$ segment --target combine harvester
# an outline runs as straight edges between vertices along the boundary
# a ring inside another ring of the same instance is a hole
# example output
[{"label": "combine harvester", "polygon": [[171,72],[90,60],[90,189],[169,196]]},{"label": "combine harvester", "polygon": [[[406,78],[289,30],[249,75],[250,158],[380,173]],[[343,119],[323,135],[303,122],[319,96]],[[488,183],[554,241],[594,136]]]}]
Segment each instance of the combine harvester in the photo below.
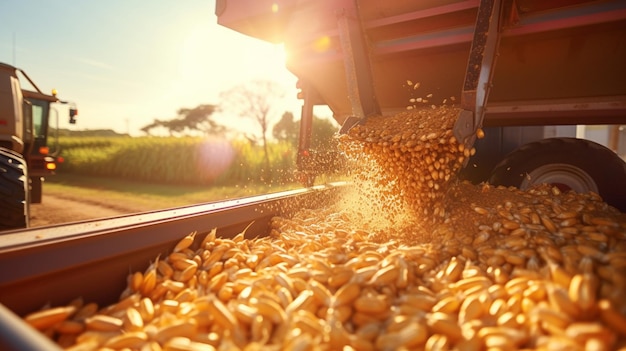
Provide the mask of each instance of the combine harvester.
[{"label": "combine harvester", "polygon": [[[580,192],[594,191],[615,207],[626,212],[626,188],[616,184],[626,184],[626,166],[616,153],[589,140],[576,139],[576,125],[612,125],[612,132],[626,122],[626,60],[625,34],[626,5],[622,1],[478,0],[448,1],[251,1],[217,1],[216,11],[219,23],[247,35],[275,43],[283,43],[287,54],[287,68],[298,77],[304,100],[300,141],[300,156],[308,150],[313,105],[329,105],[336,121],[346,129],[370,116],[393,115],[410,107],[428,107],[445,103],[459,105],[463,110],[458,117],[454,132],[458,140],[470,145],[474,144],[476,130],[484,128],[485,138],[476,142],[476,156],[470,160],[462,175],[476,184],[487,180],[492,184],[528,188],[535,184],[549,183]],[[613,143],[616,150],[618,141],[615,136]]]}]

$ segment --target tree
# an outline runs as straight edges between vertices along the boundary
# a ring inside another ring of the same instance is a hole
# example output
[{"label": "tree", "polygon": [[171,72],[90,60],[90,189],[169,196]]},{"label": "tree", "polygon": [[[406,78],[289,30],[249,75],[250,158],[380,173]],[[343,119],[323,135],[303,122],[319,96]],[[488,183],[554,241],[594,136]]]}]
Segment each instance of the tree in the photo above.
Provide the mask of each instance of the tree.
[{"label": "tree", "polygon": [[222,93],[221,96],[222,101],[221,105],[226,109],[231,111],[243,118],[247,118],[252,119],[256,122],[260,129],[262,148],[263,146],[264,162],[265,166],[263,171],[267,173],[268,178],[271,171],[267,141],[267,132],[275,115],[275,110],[280,107],[285,94],[284,90],[278,83],[268,80],[256,80],[249,83],[242,84]]},{"label": "tree", "polygon": [[282,116],[281,120],[275,124],[272,130],[273,135],[275,139],[282,141],[286,141],[292,143],[290,144],[296,145],[299,135],[299,122],[294,120],[294,115],[290,112],[285,112]]},{"label": "tree", "polygon": [[171,136],[175,133],[182,133],[187,130],[192,131],[199,131],[210,135],[223,134],[227,129],[210,118],[218,109],[217,105],[203,104],[192,109],[186,108],[180,108],[177,112],[177,117],[170,120],[163,120],[155,119],[154,122],[143,127],[140,130],[150,135],[150,131],[155,128],[162,127],[168,130]]},{"label": "tree", "polygon": [[334,150],[336,147],[336,141],[335,136],[338,131],[338,127],[329,120],[314,116],[312,124],[312,132],[311,147],[314,149],[328,151]]},{"label": "tree", "polygon": [[154,119],[154,121],[150,124],[143,126],[140,130],[148,135],[150,135],[151,130],[158,127],[162,126],[162,122],[160,120],[156,119]]},{"label": "tree", "polygon": [[[311,149],[321,151],[331,151],[336,145],[334,137],[338,130],[338,127],[329,120],[315,116],[313,116],[311,142]],[[285,112],[280,121],[275,124],[273,128],[273,136],[278,140],[287,141],[296,147],[298,146],[300,127],[300,120],[294,120],[293,114],[290,112]]]},{"label": "tree", "polygon": [[178,109],[178,115],[182,117],[181,122],[183,128],[187,128],[191,130],[197,130],[212,135],[222,134],[226,131],[225,127],[212,120],[211,117],[218,109],[218,107],[214,105],[206,104],[204,105],[200,105],[192,109],[184,108]]}]

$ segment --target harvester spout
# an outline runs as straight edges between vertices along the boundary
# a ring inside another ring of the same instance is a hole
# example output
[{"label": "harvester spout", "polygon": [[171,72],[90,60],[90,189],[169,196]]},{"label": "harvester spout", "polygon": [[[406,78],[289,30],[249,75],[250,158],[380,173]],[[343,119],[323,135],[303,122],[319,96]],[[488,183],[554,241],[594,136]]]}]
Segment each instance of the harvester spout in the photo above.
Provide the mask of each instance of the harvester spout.
[{"label": "harvester spout", "polygon": [[500,33],[501,0],[484,0],[480,2],[473,39],[469,56],[461,98],[461,104],[462,110],[457,119],[453,130],[455,138],[467,147],[471,147],[475,140],[477,130],[482,127],[489,92],[497,55]]},{"label": "harvester spout", "polygon": [[336,12],[338,23],[339,35],[346,75],[346,80],[348,87],[348,94],[352,108],[352,112],[353,116],[348,117],[340,129],[340,133],[344,134],[355,125],[364,123],[368,117],[382,114],[375,94],[373,75],[371,70],[370,57],[369,52],[364,39],[364,34],[356,0],[345,1],[346,6],[340,9]]}]

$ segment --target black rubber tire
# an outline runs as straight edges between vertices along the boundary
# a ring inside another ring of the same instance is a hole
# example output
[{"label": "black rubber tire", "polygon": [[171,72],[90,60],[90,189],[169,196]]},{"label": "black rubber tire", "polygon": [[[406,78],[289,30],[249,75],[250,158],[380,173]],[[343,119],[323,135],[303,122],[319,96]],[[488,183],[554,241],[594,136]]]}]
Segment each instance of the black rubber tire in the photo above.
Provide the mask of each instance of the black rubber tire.
[{"label": "black rubber tire", "polygon": [[29,208],[27,164],[20,154],[14,152],[6,149],[0,148],[0,230],[27,228],[29,224]]},{"label": "black rubber tire", "polygon": [[30,177],[30,203],[33,204],[37,204],[42,202],[42,189],[43,177],[37,176],[33,177]]},{"label": "black rubber tire", "polygon": [[605,202],[621,211],[626,213],[626,164],[616,153],[605,147],[589,140],[572,138],[550,138],[524,145],[506,156],[499,164],[494,167],[488,182],[494,185],[514,186],[523,189],[530,185],[537,184],[526,178],[535,171],[552,167],[556,169],[562,167],[565,172],[573,172],[570,174],[579,174],[583,177],[589,177],[597,188],[597,192]]}]

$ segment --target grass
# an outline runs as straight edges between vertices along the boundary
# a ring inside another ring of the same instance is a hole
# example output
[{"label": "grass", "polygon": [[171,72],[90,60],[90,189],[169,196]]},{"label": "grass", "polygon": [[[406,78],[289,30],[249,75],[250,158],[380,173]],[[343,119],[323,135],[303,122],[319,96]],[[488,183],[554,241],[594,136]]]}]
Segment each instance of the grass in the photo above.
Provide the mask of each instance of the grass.
[{"label": "grass", "polygon": [[227,187],[208,186],[183,186],[156,184],[152,184],[144,182],[129,181],[121,179],[68,174],[58,174],[47,178],[44,184],[43,193],[63,198],[97,204],[122,211],[137,212],[177,207],[182,206],[244,197],[297,188],[301,185],[294,183],[279,187],[260,185],[247,185]]}]

